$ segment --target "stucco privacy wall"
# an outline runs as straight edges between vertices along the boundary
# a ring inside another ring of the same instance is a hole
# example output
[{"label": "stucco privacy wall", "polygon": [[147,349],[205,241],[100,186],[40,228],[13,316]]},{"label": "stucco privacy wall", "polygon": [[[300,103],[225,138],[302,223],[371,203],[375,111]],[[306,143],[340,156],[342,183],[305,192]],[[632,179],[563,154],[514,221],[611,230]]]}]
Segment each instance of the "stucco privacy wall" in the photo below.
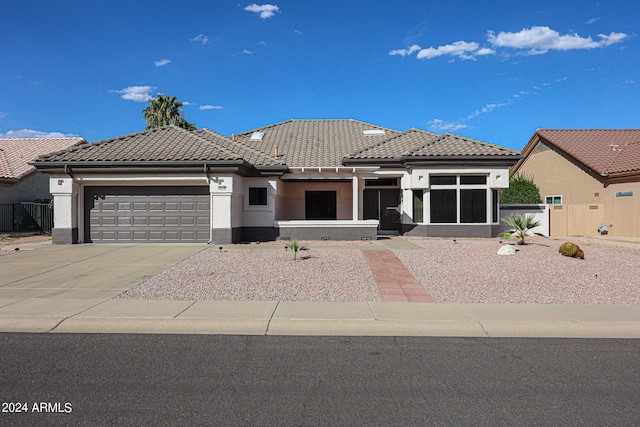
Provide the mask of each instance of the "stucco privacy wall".
[{"label": "stucco privacy wall", "polygon": [[[602,222],[614,224],[608,235],[617,236],[640,237],[640,226],[637,221],[640,216],[640,182],[616,183],[606,186],[597,176],[586,171],[567,158],[556,152],[540,141],[532,152],[519,168],[519,172],[532,176],[534,181],[539,187],[541,196],[544,202],[546,196],[562,196],[562,205],[569,205],[602,205]],[[584,235],[595,235],[599,234],[596,227],[577,227],[578,230],[586,229]],[[616,197],[616,193],[622,191],[633,191],[633,197]],[[552,236],[563,232],[562,228],[557,227],[555,232],[552,226],[551,231]]]},{"label": "stucco privacy wall", "polygon": [[13,204],[23,202],[32,202],[38,199],[48,199],[53,198],[49,189],[49,176],[42,173],[34,173],[13,184],[0,184],[0,204]]}]

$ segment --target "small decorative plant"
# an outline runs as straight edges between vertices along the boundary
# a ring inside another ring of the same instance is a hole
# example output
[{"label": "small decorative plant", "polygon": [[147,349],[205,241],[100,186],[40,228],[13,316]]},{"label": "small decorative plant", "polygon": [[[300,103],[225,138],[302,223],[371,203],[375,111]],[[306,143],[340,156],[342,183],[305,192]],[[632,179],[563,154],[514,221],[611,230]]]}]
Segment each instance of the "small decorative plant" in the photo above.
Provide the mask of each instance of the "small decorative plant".
[{"label": "small decorative plant", "polygon": [[511,235],[516,237],[518,245],[526,245],[525,238],[528,236],[535,235],[545,237],[543,234],[537,232],[533,232],[532,229],[539,226],[540,222],[534,219],[533,215],[513,215],[501,219],[505,224],[513,229]]},{"label": "small decorative plant", "polygon": [[563,256],[572,257],[584,259],[584,253],[579,247],[579,246],[571,242],[565,242],[560,246],[559,251]]},{"label": "small decorative plant", "polygon": [[299,251],[304,251],[309,250],[309,248],[305,246],[300,245],[298,241],[297,240],[293,240],[293,241],[287,244],[286,246],[293,252],[294,256],[294,262],[297,258],[297,255]]}]

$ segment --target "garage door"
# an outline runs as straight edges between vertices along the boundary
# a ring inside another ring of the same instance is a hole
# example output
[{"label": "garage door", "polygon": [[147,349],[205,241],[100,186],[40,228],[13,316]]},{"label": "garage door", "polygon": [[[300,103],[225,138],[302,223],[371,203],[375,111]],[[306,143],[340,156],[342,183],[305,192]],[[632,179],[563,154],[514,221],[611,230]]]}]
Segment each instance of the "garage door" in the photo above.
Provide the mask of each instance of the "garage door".
[{"label": "garage door", "polygon": [[148,186],[118,187],[85,187],[85,241],[104,242],[208,242],[210,235],[210,210],[209,189],[205,186],[152,187]]}]

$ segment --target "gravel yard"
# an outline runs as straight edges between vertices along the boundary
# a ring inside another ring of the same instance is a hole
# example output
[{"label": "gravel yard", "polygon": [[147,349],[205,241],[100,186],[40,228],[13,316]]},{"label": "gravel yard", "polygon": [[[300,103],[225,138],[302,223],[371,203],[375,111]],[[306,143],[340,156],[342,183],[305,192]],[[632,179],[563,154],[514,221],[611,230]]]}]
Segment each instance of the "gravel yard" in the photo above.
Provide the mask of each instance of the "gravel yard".
[{"label": "gravel yard", "polygon": [[496,255],[501,245],[495,240],[458,239],[455,245],[451,240],[421,239],[411,240],[426,249],[417,256],[416,251],[396,251],[397,256],[437,302],[483,303],[554,303],[595,304],[640,304],[640,250],[598,243],[587,246],[586,242],[576,241],[585,252],[585,259],[567,258],[558,253],[558,248],[564,240],[529,238],[530,244],[517,247],[518,252],[512,256]]},{"label": "gravel yard", "polygon": [[[437,302],[482,303],[556,303],[601,304],[640,304],[640,250],[638,245],[616,246],[597,241],[592,244],[576,239],[586,255],[585,260],[564,257],[557,252],[562,241],[533,237],[527,246],[518,246],[516,256],[499,256],[496,251],[503,245],[496,239],[456,239],[418,238],[408,239],[425,250],[395,250],[395,254]],[[386,249],[377,242],[359,243],[348,249],[339,249],[303,242],[314,246],[313,250],[301,252],[299,261],[293,261],[291,252],[284,252],[283,244],[227,246],[221,253],[217,248],[206,249],[123,294],[120,298],[139,299],[207,300],[350,301],[378,301],[382,299],[362,252],[368,245],[373,249]]]},{"label": "gravel yard", "polygon": [[261,247],[225,249],[221,252],[214,247],[200,252],[123,294],[123,298],[142,299],[247,301],[333,301],[338,302],[361,301],[382,301],[370,270],[361,251],[356,249],[322,249],[299,252],[297,262],[290,251],[285,252],[283,243],[281,247],[259,245]]}]

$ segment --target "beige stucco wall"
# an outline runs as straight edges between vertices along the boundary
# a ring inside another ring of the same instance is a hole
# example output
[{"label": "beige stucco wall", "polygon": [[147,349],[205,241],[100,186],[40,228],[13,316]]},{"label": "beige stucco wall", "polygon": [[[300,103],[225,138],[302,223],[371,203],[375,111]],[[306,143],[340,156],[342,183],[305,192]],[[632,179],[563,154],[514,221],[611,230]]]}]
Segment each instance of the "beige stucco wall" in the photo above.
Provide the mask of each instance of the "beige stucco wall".
[{"label": "beige stucco wall", "polygon": [[[567,220],[579,221],[583,218],[589,223],[584,226],[573,227],[569,226],[565,231],[578,230],[583,230],[586,236],[599,234],[592,223],[598,221],[614,224],[608,235],[615,236],[640,237],[640,182],[620,183],[612,184],[608,186],[541,142],[539,142],[533,151],[520,167],[519,172],[532,176],[534,181],[538,186],[544,203],[546,196],[552,196],[561,195],[563,205],[573,205],[575,213],[580,209],[584,210],[585,214],[576,214]],[[554,213],[553,208],[551,212],[552,218],[551,236],[564,235],[561,227],[553,227],[553,217]],[[616,191],[634,191],[634,197],[620,198],[615,198]],[[596,211],[591,206],[600,206],[601,210],[598,215],[586,213],[587,210]]]},{"label": "beige stucco wall", "polygon": [[276,220],[305,220],[305,191],[337,191],[337,220],[352,220],[353,215],[352,196],[352,182],[296,182],[292,181],[288,182],[283,182],[279,183],[282,187],[280,203],[276,213]]}]

